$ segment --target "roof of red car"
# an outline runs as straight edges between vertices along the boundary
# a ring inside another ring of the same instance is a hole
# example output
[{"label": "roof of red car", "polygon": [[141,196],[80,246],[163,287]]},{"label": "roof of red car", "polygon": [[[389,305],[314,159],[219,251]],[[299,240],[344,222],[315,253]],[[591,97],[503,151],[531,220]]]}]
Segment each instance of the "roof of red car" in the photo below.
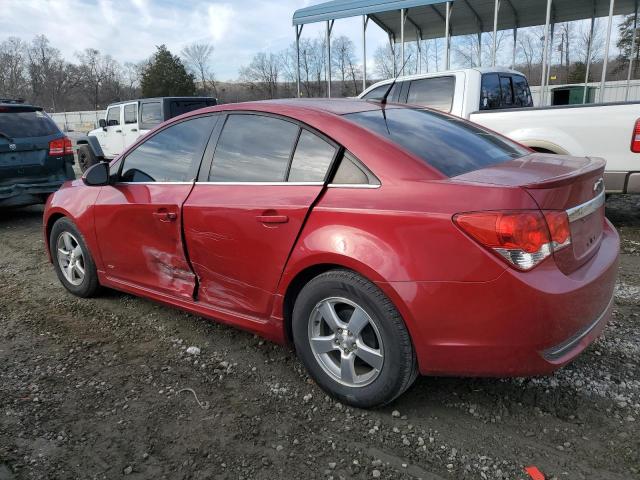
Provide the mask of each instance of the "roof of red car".
[{"label": "roof of red car", "polygon": [[[210,107],[211,111],[228,110],[247,110],[276,111],[282,108],[289,110],[294,109],[320,111],[331,113],[338,115],[367,111],[377,110],[381,109],[381,103],[357,99],[339,98],[334,99],[322,98],[304,99],[283,99],[236,103],[219,105],[215,107]],[[393,106],[389,105],[388,108]]]}]

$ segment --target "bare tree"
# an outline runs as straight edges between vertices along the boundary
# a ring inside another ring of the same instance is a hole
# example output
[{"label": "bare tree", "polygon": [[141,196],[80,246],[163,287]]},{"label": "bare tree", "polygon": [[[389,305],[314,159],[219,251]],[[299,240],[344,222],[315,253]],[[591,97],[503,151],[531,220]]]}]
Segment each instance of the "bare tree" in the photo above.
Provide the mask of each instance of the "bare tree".
[{"label": "bare tree", "polygon": [[249,65],[240,69],[240,79],[257,90],[264,93],[269,98],[277,98],[278,92],[278,79],[280,74],[281,64],[280,56],[272,53],[268,54],[261,52],[254,56]]},{"label": "bare tree", "polygon": [[200,83],[202,91],[207,92],[210,90],[217,96],[217,90],[215,78],[211,65],[214,46],[208,43],[193,43],[185,47],[181,52],[181,56],[186,66],[194,75]]},{"label": "bare tree", "polygon": [[27,46],[25,42],[16,37],[10,37],[0,44],[0,97],[5,97],[16,98],[25,96],[27,84]]}]

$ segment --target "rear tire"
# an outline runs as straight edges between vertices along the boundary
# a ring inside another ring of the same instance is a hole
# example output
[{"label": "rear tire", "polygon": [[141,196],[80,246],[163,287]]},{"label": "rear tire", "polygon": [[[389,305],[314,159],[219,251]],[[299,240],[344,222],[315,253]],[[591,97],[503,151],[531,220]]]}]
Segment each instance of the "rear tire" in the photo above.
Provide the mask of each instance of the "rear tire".
[{"label": "rear tire", "polygon": [[49,246],[55,270],[60,281],[67,290],[77,296],[85,298],[93,296],[97,292],[99,285],[96,266],[82,235],[73,222],[67,218],[61,218],[55,222],[52,228],[49,240]]},{"label": "rear tire", "polygon": [[80,168],[83,173],[89,168],[94,165],[98,163],[98,160],[91,148],[90,149],[89,145],[84,144],[79,146],[77,150],[78,162]]},{"label": "rear tire", "polygon": [[418,373],[416,359],[409,334],[397,309],[378,287],[358,274],[345,270],[332,270],[316,277],[303,287],[295,302],[292,321],[293,338],[298,355],[311,376],[323,390],[341,402],[357,407],[366,408],[387,404],[395,399],[411,386]]}]

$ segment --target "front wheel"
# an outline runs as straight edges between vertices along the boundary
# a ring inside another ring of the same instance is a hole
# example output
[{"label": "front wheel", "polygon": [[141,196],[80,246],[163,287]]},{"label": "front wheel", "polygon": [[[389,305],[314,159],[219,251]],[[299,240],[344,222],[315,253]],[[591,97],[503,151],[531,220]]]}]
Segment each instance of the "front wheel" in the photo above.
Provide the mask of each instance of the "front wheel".
[{"label": "front wheel", "polygon": [[417,367],[410,336],[399,313],[391,302],[378,287],[354,272],[342,270],[333,270],[320,275],[312,280],[302,289],[295,302],[292,321],[294,343],[299,356],[312,377],[328,393],[343,402],[357,407],[366,408],[389,403],[410,387],[417,375]]},{"label": "front wheel", "polygon": [[82,235],[72,221],[67,218],[61,218],[53,225],[49,240],[50,251],[56,273],[60,281],[67,290],[80,297],[90,297],[94,295],[99,287],[97,271],[95,264]]}]

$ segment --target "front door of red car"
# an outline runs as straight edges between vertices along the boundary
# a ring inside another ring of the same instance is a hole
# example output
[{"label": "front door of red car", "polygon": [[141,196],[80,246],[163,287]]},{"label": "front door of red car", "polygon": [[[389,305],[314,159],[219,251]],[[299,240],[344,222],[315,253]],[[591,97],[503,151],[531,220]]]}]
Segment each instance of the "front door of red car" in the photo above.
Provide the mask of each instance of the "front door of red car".
[{"label": "front door of red car", "polygon": [[189,265],[182,240],[182,206],[192,190],[205,147],[217,117],[213,116],[202,116],[175,123],[157,132],[128,153],[118,164],[117,181],[112,185],[103,187],[95,206],[95,225],[101,256],[107,275],[111,280],[148,289],[173,296],[192,298],[195,285],[195,277]]},{"label": "front door of red car", "polygon": [[311,206],[323,189],[326,175],[337,150],[335,145],[295,123],[279,117],[251,114],[231,114],[227,118],[217,143],[209,172],[202,172],[184,207],[184,231],[191,262],[199,280],[198,300],[216,309],[228,310],[258,318],[267,318],[271,312],[273,296],[286,262]]}]

